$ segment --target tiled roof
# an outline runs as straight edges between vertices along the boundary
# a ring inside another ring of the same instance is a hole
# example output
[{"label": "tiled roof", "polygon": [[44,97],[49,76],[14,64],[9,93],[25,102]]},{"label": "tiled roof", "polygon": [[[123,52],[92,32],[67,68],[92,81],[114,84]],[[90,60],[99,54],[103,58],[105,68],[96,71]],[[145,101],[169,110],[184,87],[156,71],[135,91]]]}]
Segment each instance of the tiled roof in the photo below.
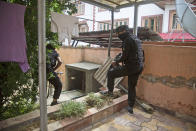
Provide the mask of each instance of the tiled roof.
[{"label": "tiled roof", "polygon": [[180,33],[162,33],[158,34],[163,38],[161,39],[168,41],[169,38],[171,42],[173,40],[175,39],[175,41],[182,41],[184,36],[184,41],[196,41],[196,38],[191,35],[188,33],[184,33],[178,32]]}]

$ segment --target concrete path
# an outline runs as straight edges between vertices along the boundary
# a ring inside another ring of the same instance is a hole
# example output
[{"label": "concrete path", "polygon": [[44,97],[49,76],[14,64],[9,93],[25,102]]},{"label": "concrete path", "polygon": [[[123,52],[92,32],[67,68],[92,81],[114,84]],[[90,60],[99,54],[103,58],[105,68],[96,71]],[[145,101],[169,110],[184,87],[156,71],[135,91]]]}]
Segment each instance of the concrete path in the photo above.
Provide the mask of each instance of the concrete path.
[{"label": "concrete path", "polygon": [[[58,100],[59,103],[66,102],[64,101],[70,100],[74,98],[77,98],[82,96],[85,95],[85,94],[80,91],[76,90],[73,90],[69,91],[65,91],[61,92],[61,94]],[[50,105],[53,99],[53,95],[52,95],[48,97],[47,100],[47,106],[51,106]]]},{"label": "concrete path", "polygon": [[136,107],[135,109],[134,107],[134,114],[130,114],[124,109],[120,112],[115,114],[108,118],[102,121],[88,127],[81,131],[196,131],[196,124],[188,122],[185,121],[170,115],[156,111],[152,114],[145,113],[145,112]]}]

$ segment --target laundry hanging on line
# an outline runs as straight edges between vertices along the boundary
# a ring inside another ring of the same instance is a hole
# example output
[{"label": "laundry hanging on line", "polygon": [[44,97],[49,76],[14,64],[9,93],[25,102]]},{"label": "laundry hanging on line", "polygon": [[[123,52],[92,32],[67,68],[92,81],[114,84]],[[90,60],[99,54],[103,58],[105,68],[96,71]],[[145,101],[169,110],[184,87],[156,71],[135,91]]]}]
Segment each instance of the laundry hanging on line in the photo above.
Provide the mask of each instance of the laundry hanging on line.
[{"label": "laundry hanging on line", "polygon": [[28,62],[26,54],[26,48],[27,50],[25,33],[24,24],[24,15],[26,7],[22,5],[4,2],[2,1],[0,1],[0,62],[17,62],[23,72],[27,72],[30,68]]},{"label": "laundry hanging on line", "polygon": [[78,18],[76,17],[63,14],[59,14],[59,13],[52,12],[51,15],[51,31],[56,33],[57,31],[58,35],[58,38],[59,42],[64,42],[65,38],[69,39],[68,40],[69,45],[71,41],[71,37],[74,36],[78,37],[79,35],[78,22],[79,24]]}]

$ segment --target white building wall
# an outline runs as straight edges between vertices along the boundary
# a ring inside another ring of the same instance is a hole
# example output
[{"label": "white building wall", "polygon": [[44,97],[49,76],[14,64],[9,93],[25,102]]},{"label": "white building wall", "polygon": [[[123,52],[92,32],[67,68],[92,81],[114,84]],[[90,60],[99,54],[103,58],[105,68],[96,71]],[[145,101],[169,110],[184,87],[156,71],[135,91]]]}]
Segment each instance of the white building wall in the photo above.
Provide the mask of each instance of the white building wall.
[{"label": "white building wall", "polygon": [[[146,4],[144,5],[140,5],[138,8],[138,25],[136,26],[141,26],[141,20],[142,16],[147,16],[158,15],[162,14],[163,15],[162,32],[164,33],[168,32],[169,18],[169,10],[175,10],[175,5],[166,5],[164,10],[158,7],[157,5],[153,4]],[[114,19],[119,19],[128,18],[129,20],[129,27],[131,28],[133,27],[134,19],[134,7],[132,6],[133,7],[121,8],[119,12],[115,12],[114,15]],[[96,7],[95,10],[95,21],[107,21],[111,20],[111,13],[110,11],[106,11],[98,12],[98,7]],[[88,19],[93,20],[93,5],[87,4],[85,2],[85,14],[83,15],[77,16],[80,17]],[[89,27],[89,31],[93,31],[93,21],[87,21],[87,23]],[[95,22],[95,31],[99,30],[98,29],[98,22]],[[82,19],[79,20],[82,21]]]},{"label": "white building wall", "polygon": [[[96,7],[95,16],[95,21],[106,21],[111,20],[111,12],[110,11],[106,11],[98,12],[98,7]],[[95,31],[99,30],[98,29],[98,22],[95,22]]]},{"label": "white building wall", "polygon": [[120,12],[116,12],[114,15],[114,19],[120,19],[125,18],[129,18],[129,26],[130,28],[133,27],[134,15],[134,10],[133,6],[131,7],[129,7],[120,9]]},{"label": "white building wall", "polygon": [[140,5],[138,9],[138,25],[136,26],[141,26],[142,15],[143,16],[148,16],[157,15],[164,14],[164,10],[160,8],[154,4],[148,4],[144,5]]},{"label": "white building wall", "polygon": [[[154,4],[145,4],[147,5],[142,5],[138,7],[138,26],[141,26],[141,17],[144,16],[157,15],[164,14],[164,10],[160,8]],[[114,15],[114,19],[118,19],[129,18],[129,27],[132,28],[133,28],[134,18],[134,8],[133,6],[131,7],[123,8],[119,11],[121,12],[115,12]],[[111,20],[111,13],[110,11],[106,11],[100,12],[96,11],[96,15],[95,19],[98,21],[104,21]],[[96,29],[98,29],[97,27],[96,25]]]},{"label": "white building wall", "polygon": [[[97,17],[96,13],[97,15],[98,9],[96,6],[95,11],[95,20],[98,21]],[[95,31],[97,31],[98,27],[98,23],[96,21],[95,23]]]},{"label": "white building wall", "polygon": [[[76,17],[82,18],[86,18],[84,19],[79,19],[79,21],[87,21],[87,23],[89,27],[89,31],[93,31],[93,21],[89,21],[92,20],[93,20],[93,5],[87,4],[85,2],[85,11],[84,15],[80,15]],[[90,20],[85,20],[85,19],[89,19]]]},{"label": "white building wall", "polygon": [[[118,12],[114,12],[114,21],[115,19],[119,19],[128,18],[129,20],[129,26],[130,26],[132,25],[133,27],[133,19],[132,21],[134,13],[133,10],[134,12],[134,8],[132,7],[128,7],[130,8],[124,8],[122,9]],[[96,13],[95,17],[96,21],[110,21],[111,19],[111,11],[106,11],[98,12],[98,8],[96,9]],[[98,23],[96,23],[96,28],[95,28],[97,31],[98,27]]]}]

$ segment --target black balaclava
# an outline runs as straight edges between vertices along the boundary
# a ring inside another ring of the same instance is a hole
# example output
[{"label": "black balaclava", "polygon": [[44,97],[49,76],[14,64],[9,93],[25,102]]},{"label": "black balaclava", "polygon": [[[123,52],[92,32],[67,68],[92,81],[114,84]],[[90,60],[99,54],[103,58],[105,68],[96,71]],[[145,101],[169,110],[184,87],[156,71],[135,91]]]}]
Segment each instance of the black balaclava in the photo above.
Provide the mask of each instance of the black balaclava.
[{"label": "black balaclava", "polygon": [[124,31],[126,31],[122,34],[118,35],[118,37],[122,40],[123,40],[127,37],[129,33],[129,29],[127,25],[122,25],[116,28],[116,33],[118,33]]},{"label": "black balaclava", "polygon": [[123,32],[125,33],[121,34],[118,35],[119,39],[121,39],[123,41],[129,34],[129,32]]}]

